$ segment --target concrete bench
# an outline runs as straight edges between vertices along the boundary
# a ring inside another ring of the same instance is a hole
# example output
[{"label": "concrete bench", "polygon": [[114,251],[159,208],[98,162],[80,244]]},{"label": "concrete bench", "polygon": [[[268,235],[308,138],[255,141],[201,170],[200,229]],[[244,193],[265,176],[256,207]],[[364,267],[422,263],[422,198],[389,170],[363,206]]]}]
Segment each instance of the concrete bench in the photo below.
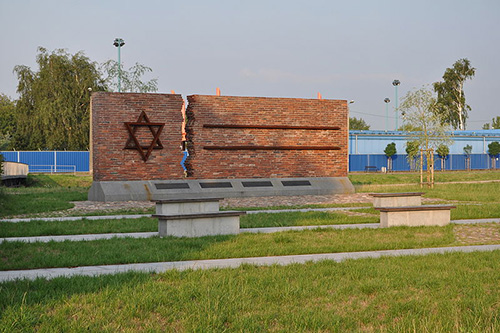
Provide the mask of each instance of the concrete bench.
[{"label": "concrete bench", "polygon": [[373,198],[373,204],[374,208],[387,207],[417,206],[421,205],[421,198],[424,193],[422,192],[408,192],[404,193],[374,193],[370,194]]},{"label": "concrete bench", "polygon": [[183,237],[198,237],[214,235],[219,235],[238,234],[240,226],[240,216],[246,214],[245,212],[235,211],[219,211],[219,198],[202,198],[198,199],[168,200],[160,200],[156,201],[156,214],[152,216],[158,219],[158,229],[160,237],[168,236]]},{"label": "concrete bench", "polygon": [[168,236],[183,237],[197,237],[219,235],[238,234],[240,227],[240,216],[246,214],[246,212],[236,211],[224,211],[220,212],[213,212],[192,214],[170,215],[160,215],[156,214],[152,216],[159,219],[158,228],[160,237]]},{"label": "concrete bench", "polygon": [[448,205],[422,205],[418,206],[394,207],[376,207],[374,208],[380,211],[380,227],[405,226],[444,226],[450,223],[450,217],[451,209],[456,208],[456,206]]}]

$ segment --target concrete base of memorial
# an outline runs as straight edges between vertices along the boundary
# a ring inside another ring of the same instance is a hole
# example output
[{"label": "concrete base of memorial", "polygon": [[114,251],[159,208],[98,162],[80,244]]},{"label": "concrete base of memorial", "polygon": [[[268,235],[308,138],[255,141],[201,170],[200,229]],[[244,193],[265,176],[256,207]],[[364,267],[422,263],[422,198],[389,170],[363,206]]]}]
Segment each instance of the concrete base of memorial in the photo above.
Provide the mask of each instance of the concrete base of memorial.
[{"label": "concrete base of memorial", "polygon": [[354,193],[354,188],[350,181],[347,177],[313,177],[309,178],[264,178],[242,179],[207,179],[163,180],[139,181],[94,181],[88,195],[88,201],[139,201],[162,200],[227,198],[236,197],[271,196],[314,195],[345,194]]}]

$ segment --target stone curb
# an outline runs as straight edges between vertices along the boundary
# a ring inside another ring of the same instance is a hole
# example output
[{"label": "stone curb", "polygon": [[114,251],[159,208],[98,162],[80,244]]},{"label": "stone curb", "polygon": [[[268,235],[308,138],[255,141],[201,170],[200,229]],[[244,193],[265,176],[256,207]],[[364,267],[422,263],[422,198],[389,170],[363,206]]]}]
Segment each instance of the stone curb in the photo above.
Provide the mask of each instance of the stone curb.
[{"label": "stone curb", "polygon": [[354,252],[297,255],[224,259],[206,260],[199,260],[172,262],[143,263],[119,265],[86,266],[70,268],[51,268],[28,270],[4,271],[0,272],[0,282],[13,281],[21,279],[33,280],[37,278],[43,278],[50,279],[58,277],[87,276],[95,276],[109,274],[114,274],[134,271],[139,272],[160,273],[174,269],[178,270],[228,268],[236,268],[244,264],[261,266],[278,265],[301,264],[309,262],[316,262],[324,260],[332,260],[336,262],[340,262],[351,259],[356,259],[390,257],[417,255],[425,255],[432,254],[482,252],[500,250],[500,245],[481,245],[473,246],[432,248]]}]

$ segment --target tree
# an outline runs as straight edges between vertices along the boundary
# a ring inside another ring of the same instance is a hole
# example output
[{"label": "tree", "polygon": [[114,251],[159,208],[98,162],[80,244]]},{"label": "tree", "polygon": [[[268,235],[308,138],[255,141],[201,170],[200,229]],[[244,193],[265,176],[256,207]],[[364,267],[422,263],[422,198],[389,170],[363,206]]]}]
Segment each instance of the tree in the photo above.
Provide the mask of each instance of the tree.
[{"label": "tree", "polygon": [[[145,74],[153,71],[150,67],[137,63],[127,71],[123,69],[123,64],[120,64],[121,68],[121,92],[139,92],[141,93],[154,92],[158,91],[157,82],[159,81],[155,78],[145,82],[140,78]],[[101,65],[101,68],[107,76],[105,79],[107,86],[114,90],[118,90],[117,80],[119,71],[118,63],[113,60],[109,60]]]},{"label": "tree", "polygon": [[410,165],[410,170],[412,171],[416,170],[416,159],[420,150],[420,146],[418,141],[408,141],[407,140],[406,145],[407,160]]},{"label": "tree", "polygon": [[444,144],[440,144],[442,145],[439,145],[436,151],[441,160],[441,170],[445,170],[445,162],[446,158],[449,154],[449,147]]},{"label": "tree", "polygon": [[388,159],[388,171],[391,171],[392,169],[392,156],[394,156],[397,152],[396,148],[396,144],[393,142],[389,144],[388,144],[385,149],[384,152]]},{"label": "tree", "polygon": [[[410,140],[417,141],[420,147],[425,154],[425,159],[427,167],[428,177],[428,182],[432,187],[433,181],[433,152],[439,145],[443,144],[448,145],[452,142],[448,133],[449,127],[447,123],[442,121],[442,116],[438,111],[436,99],[428,88],[422,87],[420,89],[408,92],[400,105],[399,109],[405,113],[405,120],[407,124],[421,129],[420,131],[412,132],[409,134]],[[421,172],[423,172],[423,159],[421,159]]]},{"label": "tree", "polygon": [[466,57],[455,62],[451,68],[447,68],[444,73],[442,82],[435,82],[433,85],[435,91],[438,95],[437,102],[438,111],[442,116],[442,121],[451,125],[454,129],[465,130],[466,120],[468,116],[467,112],[471,110],[470,106],[465,103],[465,95],[463,90],[464,82],[468,79],[474,77],[476,69],[471,66],[470,62]]},{"label": "tree", "polygon": [[10,145],[12,136],[16,129],[16,121],[15,117],[16,113],[16,106],[15,102],[11,100],[8,96],[4,94],[0,94],[0,150],[8,149]]},{"label": "tree", "polygon": [[83,150],[88,149],[89,143],[90,95],[91,91],[104,91],[106,87],[95,62],[91,62],[82,52],[71,55],[61,48],[49,53],[45,48],[39,47],[36,59],[38,66],[38,71],[33,71],[29,67],[21,65],[15,66],[14,71],[17,75],[19,81],[17,91],[20,96],[16,104],[16,112],[17,128],[13,138],[16,149],[54,149]]},{"label": "tree", "polygon": [[410,124],[405,124],[401,126],[400,125],[399,130],[401,131],[412,132],[419,131],[423,130],[419,127],[417,127]]},{"label": "tree", "polygon": [[492,163],[492,167],[495,168],[496,168],[496,159],[497,157],[500,153],[500,143],[498,142],[490,142],[492,143],[488,144],[488,154],[490,155]]},{"label": "tree", "polygon": [[487,130],[490,129],[500,129],[500,116],[496,116],[498,117],[492,119],[491,127],[489,123],[487,123],[483,125],[483,129]]},{"label": "tree", "polygon": [[352,130],[368,130],[370,129],[370,125],[369,125],[361,118],[357,119],[356,117],[350,117],[349,120],[349,129]]},{"label": "tree", "polygon": [[471,165],[470,158],[472,151],[472,146],[470,145],[466,145],[463,149],[464,153],[466,156],[466,169],[469,170],[471,169]]}]

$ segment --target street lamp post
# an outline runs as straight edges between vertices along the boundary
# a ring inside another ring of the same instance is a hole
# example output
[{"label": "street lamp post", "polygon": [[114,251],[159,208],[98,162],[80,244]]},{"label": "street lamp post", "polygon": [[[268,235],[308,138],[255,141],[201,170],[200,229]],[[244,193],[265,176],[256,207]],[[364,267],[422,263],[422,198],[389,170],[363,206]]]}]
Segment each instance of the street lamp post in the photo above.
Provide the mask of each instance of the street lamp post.
[{"label": "street lamp post", "polygon": [[390,99],[389,98],[385,98],[384,101],[386,104],[386,125],[385,129],[387,133],[388,127],[388,104],[390,103]]},{"label": "street lamp post", "polygon": [[395,79],[392,83],[392,84],[395,88],[395,109],[396,115],[395,126],[395,130],[398,130],[399,111],[398,108],[398,86],[399,86],[401,82],[399,80]]},{"label": "street lamp post", "polygon": [[115,38],[113,45],[118,48],[118,92],[121,92],[121,55],[120,53],[121,47],[125,45],[125,43],[123,39],[121,38]]}]

